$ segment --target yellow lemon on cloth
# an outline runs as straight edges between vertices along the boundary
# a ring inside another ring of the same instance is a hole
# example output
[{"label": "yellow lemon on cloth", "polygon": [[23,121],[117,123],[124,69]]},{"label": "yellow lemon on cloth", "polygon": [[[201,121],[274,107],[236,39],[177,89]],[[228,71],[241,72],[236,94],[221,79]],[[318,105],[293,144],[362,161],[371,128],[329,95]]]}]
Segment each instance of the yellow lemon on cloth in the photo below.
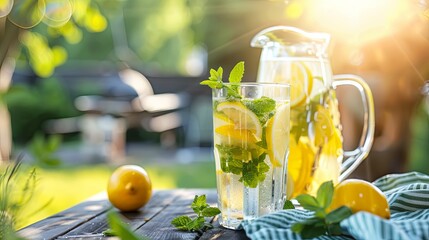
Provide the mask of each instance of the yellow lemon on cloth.
[{"label": "yellow lemon on cloth", "polygon": [[135,211],[142,207],[150,200],[152,193],[152,185],[149,177],[145,169],[139,166],[135,165],[125,165],[116,169],[112,174],[109,179],[107,189],[108,198],[112,205],[122,211]]},{"label": "yellow lemon on cloth", "polygon": [[332,202],[328,210],[329,211],[334,210],[339,207],[344,206],[349,207],[352,211],[354,213],[361,211],[365,211],[379,216],[386,219],[390,219],[390,211],[388,203],[386,197],[381,190],[374,185],[366,181],[357,179],[348,179],[338,184],[335,188],[333,197]]}]

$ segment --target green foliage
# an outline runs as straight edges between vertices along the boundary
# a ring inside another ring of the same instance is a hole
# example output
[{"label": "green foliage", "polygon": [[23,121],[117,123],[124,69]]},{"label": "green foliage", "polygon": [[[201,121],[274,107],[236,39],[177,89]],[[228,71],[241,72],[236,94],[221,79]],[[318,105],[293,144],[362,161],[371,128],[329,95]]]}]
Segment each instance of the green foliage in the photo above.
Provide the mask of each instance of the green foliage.
[{"label": "green foliage", "polygon": [[184,231],[191,231],[202,232],[214,227],[210,223],[206,223],[204,217],[213,217],[220,214],[220,210],[214,207],[210,207],[206,202],[206,196],[202,195],[200,196],[196,195],[191,205],[191,207],[197,215],[197,217],[193,219],[186,215],[175,217],[170,223],[178,229]]},{"label": "green foliage", "polygon": [[257,115],[260,122],[264,123],[270,118],[274,115],[276,104],[275,100],[272,99],[264,96],[263,97],[251,101],[247,100],[243,101],[244,105]]},{"label": "green foliage", "polygon": [[110,228],[102,233],[106,236],[116,236],[120,238],[118,239],[129,240],[145,240],[149,238],[147,238],[138,236],[130,229],[128,225],[124,223],[120,216],[116,213],[112,211],[111,211],[107,213],[107,218]]},{"label": "green foliage", "polygon": [[15,85],[9,90],[8,94],[4,98],[10,111],[12,127],[12,132],[14,141],[22,143],[25,143],[33,138],[34,134],[42,128],[42,125],[46,120],[59,118],[77,116],[78,112],[76,111],[70,98],[64,92],[64,90],[59,82],[54,78],[49,78],[32,87],[27,85]]},{"label": "green foliage", "polygon": [[231,71],[229,77],[229,81],[230,85],[225,85],[222,80],[223,71],[223,67],[219,67],[217,71],[213,69],[210,70],[210,75],[208,80],[204,80],[199,83],[202,85],[206,85],[213,89],[217,89],[226,88],[228,93],[227,97],[240,99],[241,97],[239,93],[237,88],[241,81],[244,73],[244,62],[242,61],[237,63]]},{"label": "green foliage", "polygon": [[269,167],[265,162],[266,153],[262,153],[259,157],[253,159],[247,163],[243,163],[243,172],[242,177],[238,180],[243,182],[245,186],[252,188],[256,188],[259,182],[261,182],[265,180],[266,174],[269,170]]},{"label": "green foliage", "polygon": [[340,235],[342,232],[339,223],[353,214],[350,208],[343,206],[328,213],[326,212],[331,203],[334,190],[333,181],[329,181],[322,184],[318,189],[316,197],[306,194],[302,194],[296,197],[297,200],[303,208],[314,212],[314,216],[301,222],[298,222],[292,225],[292,232],[300,233],[303,238],[314,238],[325,234],[330,235]]},{"label": "green foliage", "polygon": [[44,167],[56,167],[61,165],[61,159],[54,155],[60,147],[61,141],[61,136],[57,135],[53,135],[45,138],[40,134],[36,134],[32,141],[31,141],[29,149],[37,165]]},{"label": "green foliage", "polygon": [[236,175],[241,175],[239,181],[243,183],[245,186],[253,188],[257,187],[258,183],[264,181],[266,174],[269,170],[269,166],[265,162],[266,153],[263,151],[258,151],[258,149],[251,149],[251,151],[238,146],[234,146],[222,145],[217,144],[215,147],[217,148],[220,154],[220,158],[221,166],[222,171],[226,173],[232,173]]},{"label": "green foliage", "polygon": [[295,207],[291,201],[290,200],[286,200],[283,207],[284,210],[291,209],[295,209]]},{"label": "green foliage", "polygon": [[[64,63],[67,58],[67,53],[65,48],[55,43],[55,39],[61,38],[66,40],[69,44],[75,44],[80,42],[82,38],[82,33],[81,29],[85,29],[90,32],[102,32],[107,26],[107,19],[101,14],[95,1],[85,0],[42,1],[32,0],[26,0],[16,1],[6,0],[4,4],[12,4],[13,6],[10,10],[10,12],[6,12],[8,22],[14,25],[10,27],[6,27],[6,35],[11,36],[12,31],[16,32],[17,27],[26,31],[20,31],[21,35],[14,35],[15,39],[11,39],[12,42],[19,40],[24,48],[27,58],[35,73],[42,77],[48,77],[52,75],[55,68]],[[1,41],[4,48],[13,47],[9,41]]]},{"label": "green foliage", "polygon": [[23,239],[15,233],[17,222],[23,217],[23,210],[26,205],[30,204],[31,200],[32,200],[36,185],[36,170],[34,169],[30,171],[27,177],[22,176],[24,170],[23,170],[19,159],[18,161],[11,164],[4,168],[0,168],[0,239],[12,239],[10,240]]}]

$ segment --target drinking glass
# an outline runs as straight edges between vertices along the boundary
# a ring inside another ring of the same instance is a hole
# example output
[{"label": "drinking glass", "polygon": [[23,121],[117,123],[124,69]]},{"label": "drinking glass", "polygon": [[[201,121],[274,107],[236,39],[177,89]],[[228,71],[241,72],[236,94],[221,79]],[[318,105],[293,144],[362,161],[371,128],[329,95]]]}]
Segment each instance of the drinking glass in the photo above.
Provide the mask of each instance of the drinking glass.
[{"label": "drinking glass", "polygon": [[[253,219],[259,216],[282,209],[286,198],[287,161],[289,141],[290,107],[289,84],[263,83],[242,83],[240,84],[226,84],[222,89],[213,89],[214,154],[215,158],[218,198],[218,206],[221,211],[220,224],[226,228],[237,229],[243,219]],[[231,95],[231,91],[236,93]]]}]

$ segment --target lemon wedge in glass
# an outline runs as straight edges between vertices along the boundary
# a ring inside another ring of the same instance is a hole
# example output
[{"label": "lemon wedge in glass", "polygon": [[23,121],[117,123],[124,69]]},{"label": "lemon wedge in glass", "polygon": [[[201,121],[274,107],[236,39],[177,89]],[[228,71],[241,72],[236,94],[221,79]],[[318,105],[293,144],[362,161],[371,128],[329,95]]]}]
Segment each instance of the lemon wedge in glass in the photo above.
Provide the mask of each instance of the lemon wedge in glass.
[{"label": "lemon wedge in glass", "polygon": [[236,129],[244,129],[249,131],[253,133],[256,137],[260,139],[262,135],[262,127],[256,114],[250,110],[244,105],[240,102],[223,102],[217,105],[217,112],[221,112],[229,118],[233,123]]},{"label": "lemon wedge in glass", "polygon": [[266,139],[268,152],[271,162],[274,167],[280,167],[286,156],[288,146],[289,138],[289,133],[290,111],[290,107],[289,103],[286,103],[281,106],[279,106],[274,116],[268,120],[266,130]]}]

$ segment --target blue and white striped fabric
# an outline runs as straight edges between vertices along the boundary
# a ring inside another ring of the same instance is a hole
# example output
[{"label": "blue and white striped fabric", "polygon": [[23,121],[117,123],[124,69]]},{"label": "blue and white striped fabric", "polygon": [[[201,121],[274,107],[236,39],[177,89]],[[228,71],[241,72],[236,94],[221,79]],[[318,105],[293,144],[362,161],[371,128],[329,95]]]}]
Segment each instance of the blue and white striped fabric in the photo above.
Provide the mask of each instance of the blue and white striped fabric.
[{"label": "blue and white striped fabric", "polygon": [[[345,234],[338,236],[322,236],[315,239],[363,239],[367,240],[380,239],[386,239],[399,240],[408,239],[412,240],[419,239],[429,239],[429,176],[415,172],[400,174],[393,174],[387,175],[373,182],[379,188],[384,192],[388,200],[391,212],[391,219],[386,220],[372,214],[364,212],[359,212],[342,221],[340,225]],[[248,237],[252,239],[302,239],[301,236],[292,232],[290,228],[295,222],[303,220],[312,216],[312,213],[305,210],[295,209],[293,210],[284,210],[263,216],[253,221],[243,221],[242,225]]]}]

